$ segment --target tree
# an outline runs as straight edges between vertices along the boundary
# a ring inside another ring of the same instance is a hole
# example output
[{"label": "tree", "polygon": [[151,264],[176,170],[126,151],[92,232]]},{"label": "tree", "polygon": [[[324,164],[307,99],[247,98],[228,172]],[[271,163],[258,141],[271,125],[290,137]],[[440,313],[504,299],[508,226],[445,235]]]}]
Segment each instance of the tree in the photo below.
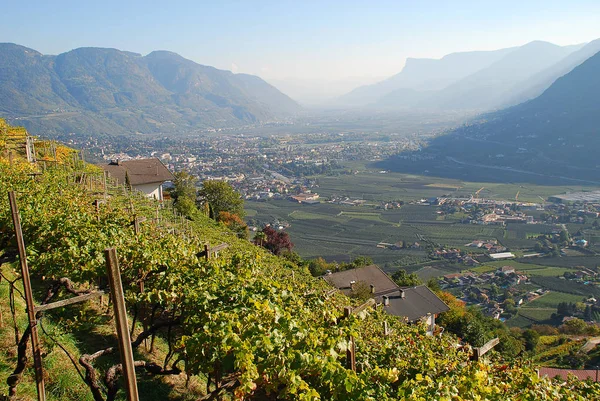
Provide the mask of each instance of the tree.
[{"label": "tree", "polygon": [[586,330],[588,326],[583,320],[576,318],[568,321],[563,324],[563,325],[559,327],[560,332],[566,334],[576,335],[585,334]]},{"label": "tree", "polygon": [[583,316],[585,321],[593,321],[592,310],[590,306],[590,305],[586,305]]},{"label": "tree", "polygon": [[418,276],[414,273],[407,273],[404,269],[400,269],[392,275],[392,279],[395,281],[398,286],[416,286],[422,284],[422,283]]},{"label": "tree", "polygon": [[366,256],[357,256],[352,262],[353,267],[357,268],[362,267],[368,266],[373,264],[373,260],[370,257]]},{"label": "tree", "polygon": [[534,351],[539,341],[540,335],[537,331],[530,329],[528,329],[523,332],[522,336],[524,340],[525,345],[525,349],[528,351]]},{"label": "tree", "polygon": [[174,173],[174,187],[171,192],[171,196],[174,201],[174,205],[177,211],[185,216],[190,217],[197,212],[196,201],[196,178],[184,171]]},{"label": "tree", "polygon": [[210,218],[217,220],[220,213],[225,212],[231,213],[243,218],[245,214],[243,208],[244,202],[239,193],[236,192],[231,185],[223,181],[208,180],[204,182],[198,194],[199,194],[201,204],[208,205]]},{"label": "tree", "polygon": [[224,211],[220,211],[217,221],[224,223],[228,228],[237,233],[239,237],[247,239],[248,235],[248,226],[244,222],[238,215]]},{"label": "tree", "polygon": [[283,231],[277,231],[269,226],[267,226],[262,230],[265,235],[265,239],[262,246],[270,251],[276,255],[280,255],[284,249],[291,251],[293,247],[293,244],[290,239],[288,234]]},{"label": "tree", "polygon": [[490,294],[492,297],[493,298],[497,298],[500,294],[501,292],[499,287],[494,283],[492,283],[490,287]]},{"label": "tree", "polygon": [[329,265],[322,257],[318,257],[318,258],[310,260],[308,264],[308,268],[312,275],[316,277],[318,276],[322,276],[326,271],[330,269]]},{"label": "tree", "polygon": [[429,279],[426,284],[429,289],[436,293],[440,292],[441,290],[441,286],[440,288],[439,281],[434,277],[433,277]]},{"label": "tree", "polygon": [[505,300],[504,304],[504,308],[506,312],[512,314],[516,314],[517,312],[516,304],[514,300],[515,299],[509,298]]},{"label": "tree", "polygon": [[523,349],[523,344],[521,340],[511,333],[505,330],[501,330],[496,334],[500,341],[498,345],[493,349],[500,353],[504,358],[508,357],[512,358],[516,357],[520,354]]},{"label": "tree", "polygon": [[352,289],[350,293],[350,297],[357,299],[361,301],[365,301],[372,297],[370,285],[363,281],[358,281],[352,285]]}]

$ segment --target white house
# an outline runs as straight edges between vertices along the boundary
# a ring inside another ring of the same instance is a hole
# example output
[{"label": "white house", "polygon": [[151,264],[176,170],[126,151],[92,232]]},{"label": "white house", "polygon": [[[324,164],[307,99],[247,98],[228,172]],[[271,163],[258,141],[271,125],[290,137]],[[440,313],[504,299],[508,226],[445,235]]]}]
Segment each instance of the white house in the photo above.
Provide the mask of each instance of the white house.
[{"label": "white house", "polygon": [[159,159],[155,158],[111,162],[107,165],[101,167],[110,174],[109,175],[117,180],[119,184],[124,184],[128,181],[133,189],[143,192],[149,197],[159,200],[163,200],[163,195],[162,184],[167,181],[172,181],[174,178],[173,174],[169,171]]}]

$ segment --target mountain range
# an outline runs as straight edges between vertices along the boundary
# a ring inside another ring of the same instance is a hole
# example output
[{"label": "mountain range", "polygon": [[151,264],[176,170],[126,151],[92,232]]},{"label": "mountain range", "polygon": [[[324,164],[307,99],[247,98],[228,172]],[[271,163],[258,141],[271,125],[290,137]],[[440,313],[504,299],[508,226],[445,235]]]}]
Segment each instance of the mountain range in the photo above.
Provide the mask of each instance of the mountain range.
[{"label": "mountain range", "polygon": [[257,76],[238,74],[198,64],[168,51],[155,51],[145,56],[136,53],[104,48],[79,48],[56,56],[44,55],[32,49],[4,42],[0,48],[0,115],[17,121],[35,133],[53,134],[67,132],[94,134],[159,133],[189,132],[200,129],[227,127],[264,122],[291,115],[301,109],[297,103]]},{"label": "mountain range", "polygon": [[400,73],[376,84],[360,87],[337,99],[339,105],[380,109],[404,109],[452,111],[489,111],[515,105],[538,96],[558,78],[567,73],[600,50],[600,39],[586,44],[566,46],[558,46],[548,42],[538,41],[531,42],[522,46],[491,51],[452,53],[440,59],[408,59],[404,68]]},{"label": "mountain range", "polygon": [[[478,120],[432,140],[428,147],[418,152],[401,154],[381,163],[378,167],[402,171],[487,181],[521,181],[550,183],[565,182],[574,182],[600,183],[600,163],[597,158],[600,148],[600,51],[555,81],[539,96],[513,107],[481,116]],[[564,63],[562,71],[569,68]],[[572,57],[573,63],[580,58]]]}]

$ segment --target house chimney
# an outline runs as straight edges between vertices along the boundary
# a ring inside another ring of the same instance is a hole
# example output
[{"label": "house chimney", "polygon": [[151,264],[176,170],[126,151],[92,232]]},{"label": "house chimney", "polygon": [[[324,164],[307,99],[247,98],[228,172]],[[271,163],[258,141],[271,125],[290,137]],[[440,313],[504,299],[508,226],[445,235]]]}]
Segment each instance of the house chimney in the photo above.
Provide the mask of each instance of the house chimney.
[{"label": "house chimney", "polygon": [[371,294],[375,294],[375,286],[371,284],[370,286],[370,290]]},{"label": "house chimney", "polygon": [[400,292],[400,298],[404,299],[406,295],[404,290],[401,289]]},{"label": "house chimney", "polygon": [[383,305],[385,306],[389,306],[389,296],[385,295],[383,297]]}]

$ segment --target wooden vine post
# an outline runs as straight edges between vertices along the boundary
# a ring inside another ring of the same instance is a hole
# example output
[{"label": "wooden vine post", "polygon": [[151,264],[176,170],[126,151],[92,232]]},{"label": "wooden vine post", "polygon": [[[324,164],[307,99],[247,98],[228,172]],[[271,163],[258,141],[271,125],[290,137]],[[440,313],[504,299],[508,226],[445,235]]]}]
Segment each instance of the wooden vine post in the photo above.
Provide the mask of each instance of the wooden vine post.
[{"label": "wooden vine post", "polygon": [[[347,353],[346,351],[347,359],[347,368],[356,371],[355,346],[355,342],[353,336],[350,336],[349,339]],[[344,307],[344,317],[349,318],[352,313],[352,307]]]},{"label": "wooden vine post", "polygon": [[16,198],[14,191],[9,191],[9,199],[19,254],[20,264],[27,308],[28,317],[31,336],[32,348],[38,398],[38,401],[46,401],[43,371],[41,352],[37,328],[37,324],[35,308],[26,256],[26,252]]},{"label": "wooden vine post", "polygon": [[127,396],[127,401],[139,401],[133,354],[130,336],[128,328],[127,314],[125,306],[124,293],[122,285],[116,250],[114,247],[105,249],[106,264],[114,310],[121,362],[123,367],[123,371]]}]

